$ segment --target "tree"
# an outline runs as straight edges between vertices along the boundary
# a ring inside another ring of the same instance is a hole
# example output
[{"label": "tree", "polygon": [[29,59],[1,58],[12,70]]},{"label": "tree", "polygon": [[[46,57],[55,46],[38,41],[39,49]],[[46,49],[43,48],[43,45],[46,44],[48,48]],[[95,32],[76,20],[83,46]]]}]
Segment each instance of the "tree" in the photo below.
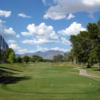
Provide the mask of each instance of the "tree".
[{"label": "tree", "polygon": [[6,52],[7,51],[0,50],[0,63],[2,63],[6,62],[6,54],[5,56]]},{"label": "tree", "polygon": [[[89,23],[87,26],[87,31],[85,31],[79,32],[81,33],[76,36],[71,36],[71,37],[70,41],[71,40],[74,53],[74,55],[80,64],[81,63],[87,63],[87,67],[91,67],[93,64],[98,63],[99,63],[99,67],[100,65],[100,21],[96,22],[98,23]],[[99,68],[100,70],[100,67]]]},{"label": "tree", "polygon": [[43,60],[43,58],[37,55],[33,55],[31,59],[32,62],[42,62]]},{"label": "tree", "polygon": [[30,57],[28,56],[24,56],[23,59],[24,62],[27,63],[30,61]]},{"label": "tree", "polygon": [[99,32],[99,28],[97,24],[95,23],[89,23],[87,26],[87,28],[89,35],[92,41],[93,40],[94,40],[98,38],[99,33],[97,32]]},{"label": "tree", "polygon": [[19,55],[17,58],[16,56],[16,62],[18,63],[22,63],[22,59]]},{"label": "tree", "polygon": [[60,62],[64,61],[64,56],[59,54],[60,55],[56,55],[53,57],[53,61],[56,62]]},{"label": "tree", "polygon": [[91,42],[89,37],[89,33],[86,31],[81,31],[80,34],[79,34],[76,36],[71,36],[71,40],[73,49],[73,54],[75,57],[77,62],[80,63],[88,63],[88,67],[90,65],[88,61],[89,56],[89,52],[91,48]]},{"label": "tree", "polygon": [[0,64],[2,61],[3,57],[0,49]]},{"label": "tree", "polygon": [[98,33],[99,36],[99,40],[100,38],[100,19],[97,23],[99,34]]},{"label": "tree", "polygon": [[14,63],[15,61],[15,51],[14,53],[13,49],[9,48],[6,50],[5,58],[8,63]]},{"label": "tree", "polygon": [[90,36],[92,43],[92,48],[90,52],[90,59],[89,60],[93,62],[91,63],[98,63],[99,65],[98,69],[100,70],[100,20],[96,23],[92,23],[87,26],[89,27],[87,27],[90,34]]},{"label": "tree", "polygon": [[15,55],[12,51],[12,53],[10,53],[8,59],[6,60],[10,63],[14,63],[15,59]]},{"label": "tree", "polygon": [[64,54],[64,61],[75,63],[76,63],[76,61],[73,50],[72,48],[71,51],[67,53]]}]

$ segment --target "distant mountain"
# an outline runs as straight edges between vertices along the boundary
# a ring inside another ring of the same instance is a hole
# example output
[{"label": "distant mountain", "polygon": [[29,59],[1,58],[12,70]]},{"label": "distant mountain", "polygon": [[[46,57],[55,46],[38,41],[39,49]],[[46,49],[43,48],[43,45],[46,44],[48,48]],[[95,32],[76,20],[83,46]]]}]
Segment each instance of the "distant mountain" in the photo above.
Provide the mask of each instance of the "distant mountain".
[{"label": "distant mountain", "polygon": [[30,56],[37,55],[43,57],[45,59],[53,59],[53,57],[60,54],[60,55],[64,55],[65,53],[65,52],[57,50],[50,50],[46,51],[42,52],[44,51],[40,51],[33,53],[22,54],[22,55],[17,54],[17,56],[26,56],[24,55]]},{"label": "distant mountain", "polygon": [[62,51],[54,50],[51,50],[43,52],[40,51],[33,54],[36,55],[43,57],[45,59],[53,59],[53,57],[59,54],[62,55],[64,55],[64,52]]}]

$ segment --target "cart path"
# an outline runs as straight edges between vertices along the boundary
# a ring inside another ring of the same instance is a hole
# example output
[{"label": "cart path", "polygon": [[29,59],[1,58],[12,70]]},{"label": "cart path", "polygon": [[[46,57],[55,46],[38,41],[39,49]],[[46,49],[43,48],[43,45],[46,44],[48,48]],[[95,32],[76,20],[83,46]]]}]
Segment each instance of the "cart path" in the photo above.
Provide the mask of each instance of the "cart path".
[{"label": "cart path", "polygon": [[88,71],[79,67],[78,67],[74,69],[80,70],[79,71],[79,74],[80,76],[84,76],[95,80],[100,81],[100,77],[99,76],[86,72]]}]

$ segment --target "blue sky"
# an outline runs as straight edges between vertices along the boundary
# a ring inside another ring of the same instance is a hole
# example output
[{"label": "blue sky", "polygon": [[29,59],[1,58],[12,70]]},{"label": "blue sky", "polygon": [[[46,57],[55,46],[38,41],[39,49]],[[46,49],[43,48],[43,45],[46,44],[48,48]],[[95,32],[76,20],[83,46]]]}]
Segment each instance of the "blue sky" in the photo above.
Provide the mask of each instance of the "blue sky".
[{"label": "blue sky", "polygon": [[53,50],[58,50],[69,51],[71,48],[71,44],[69,40],[71,35],[77,35],[80,31],[85,30],[86,30],[86,25],[90,22],[95,22],[99,20],[100,18],[100,0],[0,0],[0,32],[5,38],[10,47],[14,49],[16,53],[22,54],[23,53],[29,53],[38,51]]}]

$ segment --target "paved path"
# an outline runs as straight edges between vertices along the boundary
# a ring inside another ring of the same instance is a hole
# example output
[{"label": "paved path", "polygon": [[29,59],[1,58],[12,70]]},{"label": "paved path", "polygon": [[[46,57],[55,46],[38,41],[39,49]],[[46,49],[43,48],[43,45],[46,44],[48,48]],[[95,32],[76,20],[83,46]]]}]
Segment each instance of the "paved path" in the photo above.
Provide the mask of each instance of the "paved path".
[{"label": "paved path", "polygon": [[79,69],[80,71],[80,73],[79,74],[83,76],[90,76],[87,72],[87,71],[83,69]]},{"label": "paved path", "polygon": [[94,79],[95,80],[99,80],[100,82],[100,77],[89,73],[84,69],[83,69],[79,67],[76,68],[74,68],[79,70],[79,75],[83,76]]}]

